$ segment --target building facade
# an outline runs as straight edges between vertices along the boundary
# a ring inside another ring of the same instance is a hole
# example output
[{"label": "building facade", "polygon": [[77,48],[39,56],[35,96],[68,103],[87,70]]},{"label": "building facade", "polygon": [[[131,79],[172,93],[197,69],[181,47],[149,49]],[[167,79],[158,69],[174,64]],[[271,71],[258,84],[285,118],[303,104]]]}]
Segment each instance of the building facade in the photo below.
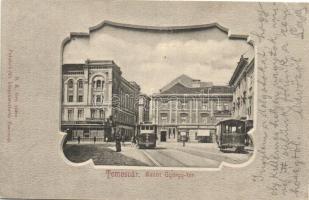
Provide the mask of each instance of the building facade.
[{"label": "building facade", "polygon": [[138,116],[138,124],[146,122],[150,122],[149,116],[150,112],[150,99],[151,101],[150,97],[145,94],[140,94],[139,97],[139,102],[138,107],[139,111]]},{"label": "building facade", "polygon": [[76,140],[78,137],[82,140],[92,140],[95,136],[97,140],[113,139],[114,133],[117,131],[129,138],[134,134],[137,121],[138,111],[137,105],[140,88],[135,82],[130,82],[123,78],[120,68],[112,61],[88,60],[84,63],[78,64],[64,64],[62,67],[62,113],[61,130],[68,133],[68,140]]},{"label": "building facade", "polygon": [[163,142],[168,141],[180,141],[181,136],[185,135],[189,142],[208,142],[213,143],[216,141],[215,137],[216,125],[218,121],[231,117],[231,110],[233,97],[232,90],[229,86],[215,86],[211,83],[193,79],[185,75],[182,75],[171,82],[160,90],[160,93],[151,95],[151,121],[159,127],[157,132],[159,141]]},{"label": "building facade", "polygon": [[235,70],[229,82],[229,84],[233,89],[233,104],[232,115],[234,119],[249,120],[253,120],[254,98],[254,58],[252,59],[246,58],[242,55]]}]

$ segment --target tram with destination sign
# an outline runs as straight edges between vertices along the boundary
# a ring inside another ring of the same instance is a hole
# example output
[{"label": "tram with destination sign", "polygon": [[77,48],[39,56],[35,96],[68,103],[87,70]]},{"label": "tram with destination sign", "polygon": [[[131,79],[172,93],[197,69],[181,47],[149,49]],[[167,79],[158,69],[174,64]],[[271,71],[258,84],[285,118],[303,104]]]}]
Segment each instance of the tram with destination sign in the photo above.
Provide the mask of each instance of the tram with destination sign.
[{"label": "tram with destination sign", "polygon": [[139,124],[137,127],[137,144],[139,148],[154,148],[156,147],[157,133],[157,127],[155,124],[151,124],[143,123],[144,124]]},{"label": "tram with destination sign", "polygon": [[217,127],[216,131],[218,147],[219,147],[221,151],[223,151],[229,149],[235,149],[236,152],[242,152],[248,144],[252,142],[248,134],[247,135],[248,131],[252,128],[252,120],[247,120],[226,119],[228,120],[224,120],[217,123]]}]

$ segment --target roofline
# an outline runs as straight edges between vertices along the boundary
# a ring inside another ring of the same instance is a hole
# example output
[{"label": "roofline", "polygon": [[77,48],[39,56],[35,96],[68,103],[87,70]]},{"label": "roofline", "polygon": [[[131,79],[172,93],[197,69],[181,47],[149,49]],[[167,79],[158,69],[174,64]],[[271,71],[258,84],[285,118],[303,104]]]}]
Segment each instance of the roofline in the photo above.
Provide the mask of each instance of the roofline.
[{"label": "roofline", "polygon": [[243,66],[244,60],[243,62],[242,56],[239,60],[239,62],[237,64],[236,69],[235,69],[229,82],[229,85],[232,86],[236,78],[236,76],[240,70]]},{"label": "roofline", "polygon": [[[238,72],[240,72],[241,68],[243,67],[242,63],[239,62],[235,70],[234,71],[232,76],[229,82],[229,86],[231,87],[234,83],[236,79]],[[252,63],[253,61],[254,63],[255,58],[253,57],[250,62],[245,65],[245,67],[251,65]]]},{"label": "roofline", "polygon": [[117,65],[114,60],[96,60],[86,59],[85,62],[87,64],[113,64]]},{"label": "roofline", "polygon": [[90,65],[88,64],[95,65],[114,65],[119,66],[113,61],[115,60],[94,60],[86,59],[85,62],[81,63],[66,63],[62,64],[63,66],[66,65]]},{"label": "roofline", "polygon": [[127,85],[133,89],[137,89],[139,92],[140,90],[141,89],[139,84],[136,83],[136,85],[131,83],[130,81],[125,78],[121,75],[122,76],[120,76],[122,81],[126,83]]},{"label": "roofline", "polygon": [[68,66],[81,66],[85,67],[94,66],[100,66],[104,67],[113,68],[117,70],[121,75],[122,73],[122,72],[119,66],[112,60],[92,60],[86,59],[88,60],[84,60],[86,61],[82,63],[68,63],[62,64],[62,68]]},{"label": "roofline", "polygon": [[121,76],[120,76],[122,81],[126,83],[129,87],[140,90],[140,85],[135,82],[137,84],[135,85],[131,83],[131,82],[127,80],[122,76],[122,72],[120,68],[114,61],[115,60],[91,60],[87,59],[84,63],[77,63],[71,64],[65,63],[67,64],[62,64],[63,68],[65,66],[73,65],[80,66],[99,65],[103,65],[104,66],[109,65],[109,67],[116,67],[116,69],[120,72]]},{"label": "roofline", "polygon": [[[171,82],[162,88],[159,90],[161,92],[162,90],[162,92],[169,89],[175,85],[178,84],[178,83],[187,88],[190,89],[202,88],[203,89],[215,87],[231,87],[229,86],[215,86],[214,87],[213,82],[206,82],[202,81],[199,83],[211,84],[211,86],[201,87],[196,87],[190,86],[192,87],[188,86],[187,86],[178,81],[173,85],[173,84],[170,85],[172,86],[168,87],[170,83],[173,83],[172,82],[171,80]],[[166,87],[167,89],[164,88]]]},{"label": "roofline", "polygon": [[164,94],[156,93],[151,95],[151,98],[153,98],[165,96],[210,96],[210,97],[213,96],[233,96],[233,92],[229,92],[231,93],[215,93],[211,94],[211,92],[209,95],[206,93],[200,94],[196,93],[186,94]]},{"label": "roofline", "polygon": [[86,64],[84,63],[64,63],[66,64],[62,64],[62,66],[81,66]]},{"label": "roofline", "polygon": [[[178,84],[180,84],[185,87],[190,89],[201,88],[209,88],[214,87],[213,82],[210,82],[202,81],[199,79],[194,79],[191,77],[185,74],[183,74],[175,78],[163,87],[160,90],[159,88],[160,93],[165,91],[169,89],[175,85]],[[210,86],[204,87],[199,87],[189,86],[184,84],[179,80],[181,80],[180,78],[184,76],[190,79],[191,79],[192,82],[199,82],[201,84],[207,84]],[[228,85],[227,87],[229,87]]]}]

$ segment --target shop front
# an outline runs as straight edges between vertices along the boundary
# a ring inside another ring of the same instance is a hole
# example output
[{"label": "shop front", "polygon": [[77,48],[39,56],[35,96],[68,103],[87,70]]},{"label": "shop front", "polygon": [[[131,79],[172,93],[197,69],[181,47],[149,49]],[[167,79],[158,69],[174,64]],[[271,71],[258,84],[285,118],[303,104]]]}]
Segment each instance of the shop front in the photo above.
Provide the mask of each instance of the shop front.
[{"label": "shop front", "polygon": [[211,127],[206,127],[208,126],[203,127],[199,126],[190,126],[186,127],[182,126],[179,126],[178,129],[178,134],[177,141],[180,142],[183,135],[186,135],[187,139],[187,142],[198,143],[196,142],[203,143],[213,143],[217,140],[215,139],[216,137],[215,132],[216,132],[215,128]]},{"label": "shop front", "polygon": [[63,132],[67,133],[67,141],[78,141],[76,140],[84,141],[93,141],[95,137],[96,141],[105,141],[105,138],[111,135],[110,132],[110,128],[109,128],[102,123],[103,122],[99,123],[93,124],[95,123],[88,124],[84,122],[80,122],[78,121],[74,122],[70,121],[72,122],[62,124],[61,129]]}]

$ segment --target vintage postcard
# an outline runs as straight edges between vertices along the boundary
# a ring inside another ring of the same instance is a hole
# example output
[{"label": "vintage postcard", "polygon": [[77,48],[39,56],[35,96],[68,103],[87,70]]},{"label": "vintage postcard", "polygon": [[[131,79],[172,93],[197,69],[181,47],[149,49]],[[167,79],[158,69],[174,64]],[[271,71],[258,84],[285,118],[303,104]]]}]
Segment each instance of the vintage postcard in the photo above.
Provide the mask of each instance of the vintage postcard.
[{"label": "vintage postcard", "polygon": [[309,191],[308,148],[308,115],[309,53],[309,6],[305,3],[293,3],[157,1],[137,1],[123,2],[78,0],[74,1],[36,0],[23,1],[3,0],[1,10],[1,71],[0,198],[17,199],[225,199],[237,200],[254,199],[260,200],[279,199],[307,200]]}]

